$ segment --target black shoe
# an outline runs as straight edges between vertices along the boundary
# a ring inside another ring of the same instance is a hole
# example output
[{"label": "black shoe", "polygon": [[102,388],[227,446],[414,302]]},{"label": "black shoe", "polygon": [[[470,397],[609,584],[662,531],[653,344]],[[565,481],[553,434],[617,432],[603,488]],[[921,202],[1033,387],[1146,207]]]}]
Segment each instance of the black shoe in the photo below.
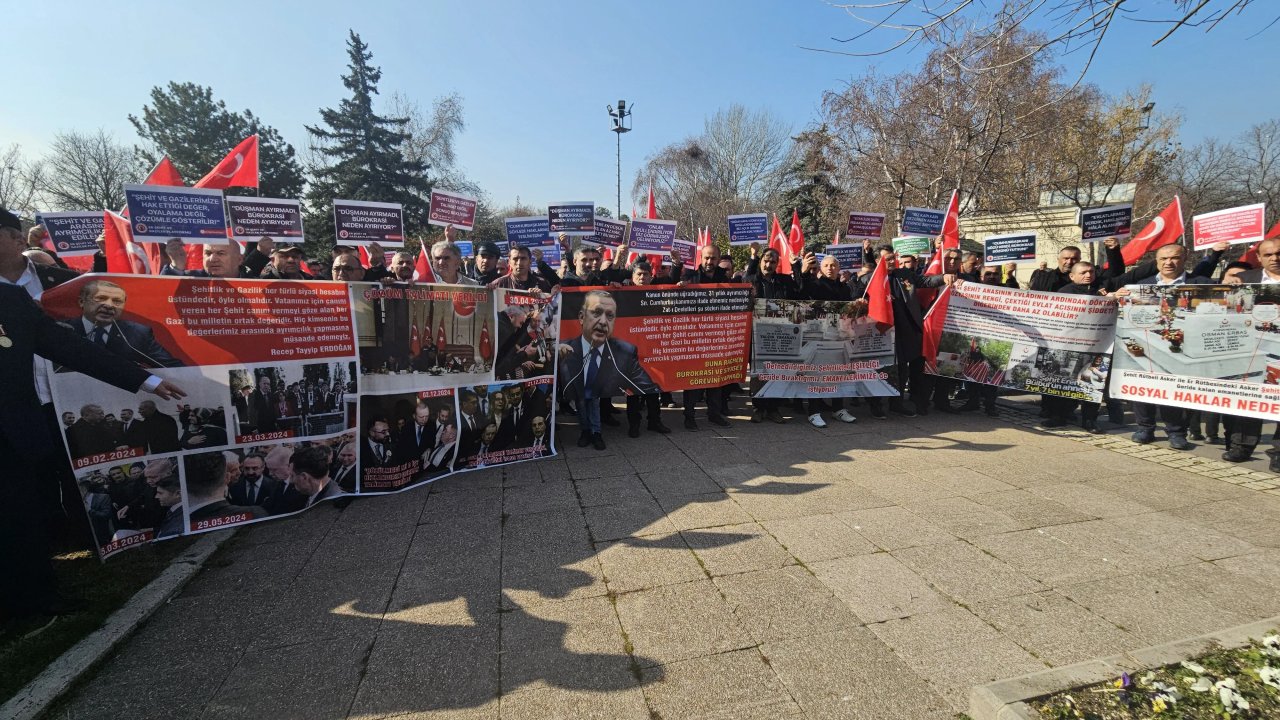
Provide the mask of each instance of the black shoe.
[{"label": "black shoe", "polygon": [[871,416],[876,419],[885,420],[887,416],[882,406],[878,405],[871,405],[869,408]]},{"label": "black shoe", "polygon": [[892,401],[889,404],[889,411],[902,415],[905,417],[916,417],[917,413],[913,407],[904,401],[900,400],[896,402]]},{"label": "black shoe", "polygon": [[1218,445],[1222,444],[1222,440],[1217,436],[1213,435],[1209,435],[1206,439],[1206,443],[1213,445]]},{"label": "black shoe", "polygon": [[749,422],[756,423],[762,423],[766,412],[758,408],[754,408]]},{"label": "black shoe", "polygon": [[616,418],[611,415],[602,415],[601,421],[603,425],[615,427],[619,426],[620,422]]},{"label": "black shoe", "polygon": [[1154,441],[1155,437],[1155,431],[1151,428],[1140,427],[1131,437],[1131,440],[1136,443],[1143,444],[1148,444]]},{"label": "black shoe", "polygon": [[596,433],[591,436],[590,441],[591,445],[598,451],[602,451],[606,449],[606,445],[601,434]]},{"label": "black shoe", "polygon": [[1269,467],[1269,471],[1273,473],[1280,473],[1280,456],[1270,458]]},{"label": "black shoe", "polygon": [[720,409],[721,415],[726,417],[731,415],[731,410],[729,404],[725,402]]},{"label": "black shoe", "polygon": [[725,427],[729,427],[730,423],[725,417],[717,415],[718,416],[711,416],[707,419],[714,425]]},{"label": "black shoe", "polygon": [[647,429],[650,431],[662,434],[669,434],[672,432],[670,428],[666,426],[660,421],[648,423]]},{"label": "black shoe", "polygon": [[580,435],[577,442],[577,446],[585,448],[591,444],[591,440],[592,438],[590,433],[583,431]]},{"label": "black shoe", "polygon": [[638,423],[633,423],[629,425],[628,436],[632,438],[638,438],[640,435],[640,428]]},{"label": "black shoe", "polygon": [[765,413],[765,417],[772,422],[778,424],[786,424],[787,420],[780,412],[778,409],[774,408],[769,410]]},{"label": "black shoe", "polygon": [[1169,446],[1175,450],[1187,450],[1192,447],[1185,437],[1180,435],[1175,436],[1171,435],[1168,439]]},{"label": "black shoe", "polygon": [[998,409],[994,407],[990,407],[985,410],[985,414],[991,417],[999,417],[999,413]]},{"label": "black shoe", "polygon": [[1222,454],[1221,457],[1224,461],[1235,463],[1245,462],[1252,459],[1252,451],[1243,451],[1241,448],[1235,448]]},{"label": "black shoe", "polygon": [[917,405],[915,410],[915,414],[922,417],[930,415],[929,407],[927,403],[922,403]]},{"label": "black shoe", "polygon": [[1083,420],[1081,424],[1082,429],[1092,434],[1098,434],[1101,432],[1098,427],[1096,421],[1092,420]]},{"label": "black shoe", "polygon": [[695,419],[691,418],[686,418],[684,421],[684,426],[686,430],[693,431],[698,431],[699,427]]},{"label": "black shoe", "polygon": [[1190,440],[1196,442],[1202,442],[1206,439],[1202,434],[1198,433],[1192,433],[1188,435]]}]

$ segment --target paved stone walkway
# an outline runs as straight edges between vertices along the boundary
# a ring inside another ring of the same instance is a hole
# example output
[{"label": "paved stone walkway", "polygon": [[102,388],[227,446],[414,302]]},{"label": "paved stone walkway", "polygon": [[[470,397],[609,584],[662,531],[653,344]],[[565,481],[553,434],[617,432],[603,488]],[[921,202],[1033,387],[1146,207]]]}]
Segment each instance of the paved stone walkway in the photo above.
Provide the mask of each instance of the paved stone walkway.
[{"label": "paved stone walkway", "polygon": [[739,422],[723,431],[611,439],[608,453],[572,448],[560,458],[454,477],[425,488],[242,530],[199,575],[63,705],[58,717],[79,718],[678,718],[954,718],[975,684],[1185,637],[1280,614],[1280,507],[1273,480],[1174,457],[1120,438],[1032,430],[1034,419],[1008,412],[998,420],[976,415],[874,420],[816,430],[798,418],[784,426]]}]

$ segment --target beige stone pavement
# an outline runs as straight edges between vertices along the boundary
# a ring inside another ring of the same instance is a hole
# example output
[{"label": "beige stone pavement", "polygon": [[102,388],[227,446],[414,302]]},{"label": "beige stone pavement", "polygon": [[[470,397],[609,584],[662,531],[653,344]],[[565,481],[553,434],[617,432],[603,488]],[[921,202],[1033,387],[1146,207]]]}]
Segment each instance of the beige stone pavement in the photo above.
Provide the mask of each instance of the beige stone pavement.
[{"label": "beige stone pavement", "polygon": [[817,430],[797,418],[784,426],[737,421],[729,429],[628,439],[615,429],[607,453],[572,448],[559,458],[457,476],[425,488],[244,529],[171,601],[56,711],[65,718],[686,718],[952,718],[965,709],[972,685],[1194,635],[1280,613],[1280,498],[1270,475],[1194,461],[1121,439],[1033,430],[1026,416],[1008,412],[1000,420],[974,415],[875,420]]}]

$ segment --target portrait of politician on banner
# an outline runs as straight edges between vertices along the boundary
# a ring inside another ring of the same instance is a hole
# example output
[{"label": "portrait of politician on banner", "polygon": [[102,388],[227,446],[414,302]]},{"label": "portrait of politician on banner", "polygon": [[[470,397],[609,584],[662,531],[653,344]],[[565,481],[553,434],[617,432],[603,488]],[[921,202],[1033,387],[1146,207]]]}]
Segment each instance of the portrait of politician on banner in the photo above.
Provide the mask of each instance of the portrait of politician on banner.
[{"label": "portrait of politician on banner", "polygon": [[[552,376],[555,371],[554,352],[559,324],[560,295],[534,295],[518,291],[500,289],[495,291],[494,301],[497,309],[497,345],[494,366],[495,378],[500,381]],[[487,348],[487,330],[481,337],[481,351]]]},{"label": "portrait of politician on banner", "polygon": [[113,353],[130,360],[145,368],[178,367],[189,364],[175,356],[177,343],[165,333],[165,344],[158,341],[150,320],[141,314],[142,309],[153,307],[143,298],[136,298],[133,305],[129,305],[129,293],[124,285],[106,278],[89,280],[80,286],[77,303],[77,315],[69,317],[53,313],[65,326],[70,328],[78,335],[105,347]]},{"label": "portrait of politician on banner", "polygon": [[639,286],[598,290],[571,288],[562,291],[557,384],[563,394],[582,393],[589,387],[600,392],[599,397],[705,388],[743,381],[746,375],[751,339],[751,291],[748,285],[718,284],[693,287]]},{"label": "portrait of politician on banner", "polygon": [[361,493],[391,491],[436,478],[452,471],[459,438],[455,389],[449,388],[394,395],[363,395],[360,400],[360,419],[363,435],[360,446],[358,488]]},{"label": "portrait of politician on banner", "polygon": [[769,398],[854,397],[898,396],[898,391],[888,380],[887,369],[894,364],[894,332],[892,327],[881,329],[866,314],[867,303],[861,300],[846,302],[771,300],[758,299],[754,307],[752,360],[753,396]]},{"label": "portrait of politician on banner", "polygon": [[459,420],[460,430],[457,469],[472,469],[545,457],[555,454],[552,438],[554,421],[552,400],[553,378],[544,377],[517,382],[476,386],[459,390]]},{"label": "portrait of politician on banner", "polygon": [[382,286],[355,283],[352,287],[352,306],[355,318],[362,390],[375,393],[412,391],[429,388],[444,388],[490,381],[493,377],[494,339],[493,333],[494,307],[492,291],[470,287],[447,285]]},{"label": "portrait of politician on banner", "polygon": [[1117,324],[1113,375],[1109,386],[1112,397],[1271,420],[1280,419],[1280,288],[1273,284],[1219,285],[1190,285],[1171,286],[1141,285],[1127,287],[1127,296],[1120,297],[1120,315]]},{"label": "portrait of politician on banner", "polygon": [[292,363],[262,367],[229,370],[229,385],[234,416],[232,424],[237,444],[337,433],[354,427],[354,414],[349,409],[346,400],[357,392],[354,362],[337,361],[318,363]]}]

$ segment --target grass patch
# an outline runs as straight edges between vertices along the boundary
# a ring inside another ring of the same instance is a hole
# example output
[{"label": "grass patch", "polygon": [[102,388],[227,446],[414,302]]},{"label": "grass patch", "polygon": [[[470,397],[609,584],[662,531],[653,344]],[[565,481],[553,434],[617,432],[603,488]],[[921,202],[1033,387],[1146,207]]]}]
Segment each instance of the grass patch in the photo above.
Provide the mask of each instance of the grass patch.
[{"label": "grass patch", "polygon": [[1231,650],[1216,650],[1190,661],[1128,676],[1109,682],[1066,691],[1029,703],[1042,717],[1054,720],[1115,720],[1176,718],[1185,720],[1267,718],[1280,718],[1280,673],[1271,674],[1280,670],[1280,638],[1269,636],[1262,642]]},{"label": "grass patch", "polygon": [[13,639],[0,646],[0,702],[6,701],[40,673],[52,661],[102,625],[106,618],[166,568],[172,559],[188,548],[194,540],[185,538],[154,544],[148,544],[119,555],[104,564],[90,550],[55,556],[54,563],[61,591],[67,596],[82,599],[86,609],[73,615],[62,617],[50,627],[29,640]]}]

